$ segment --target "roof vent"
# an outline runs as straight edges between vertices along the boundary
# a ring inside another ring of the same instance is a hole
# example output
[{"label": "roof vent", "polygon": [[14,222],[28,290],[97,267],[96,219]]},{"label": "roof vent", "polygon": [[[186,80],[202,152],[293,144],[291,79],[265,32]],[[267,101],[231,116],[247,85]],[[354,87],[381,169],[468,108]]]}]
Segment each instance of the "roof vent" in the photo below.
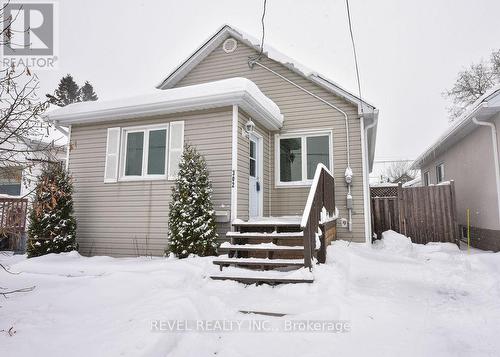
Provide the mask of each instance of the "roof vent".
[{"label": "roof vent", "polygon": [[225,53],[231,53],[235,51],[237,47],[237,41],[233,38],[227,38],[223,43],[222,47]]}]

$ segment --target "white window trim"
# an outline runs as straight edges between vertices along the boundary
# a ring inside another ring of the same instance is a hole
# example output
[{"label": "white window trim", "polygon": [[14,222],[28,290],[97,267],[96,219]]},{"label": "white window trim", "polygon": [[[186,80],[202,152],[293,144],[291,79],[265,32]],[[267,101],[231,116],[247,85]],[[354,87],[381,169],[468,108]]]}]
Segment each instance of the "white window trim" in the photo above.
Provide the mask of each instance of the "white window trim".
[{"label": "white window trim", "polygon": [[[307,187],[311,186],[313,179],[307,179],[307,149],[306,138],[309,137],[323,136],[327,135],[329,138],[329,168],[332,173],[334,172],[333,155],[333,133],[331,129],[323,129],[321,130],[287,132],[282,134],[275,134],[275,185],[277,188],[292,187]],[[280,140],[288,138],[301,138],[301,143],[302,151],[301,155],[302,159],[302,176],[303,180],[299,181],[281,182],[280,177]]]},{"label": "white window trim", "polygon": [[[441,183],[445,181],[445,171],[444,162],[442,162],[436,165],[436,167],[435,172],[436,170],[436,184],[437,184]],[[438,173],[438,168],[441,167],[442,167],[442,177],[441,181],[439,180]]]},{"label": "white window trim", "polygon": [[[429,186],[431,184],[431,180],[430,171],[429,172],[428,170],[423,173],[423,183],[424,185],[422,186]],[[427,185],[425,182],[426,176],[427,174],[427,182],[428,180]]]},{"label": "white window trim", "polygon": [[[180,148],[176,149],[172,149],[171,146],[171,135],[172,131],[170,127],[168,131],[167,133],[168,137],[167,144],[167,151],[166,149],[167,158],[170,158],[170,153],[173,152],[177,152],[181,153],[181,157],[184,149],[184,133],[185,129],[184,125],[184,121],[176,121],[168,123],[171,127],[172,124],[182,124],[182,130],[181,143]],[[168,178],[168,180],[176,180],[178,176],[179,175],[173,175],[172,173],[172,169],[170,165],[171,163],[169,159],[167,165],[167,161],[165,161]]]},{"label": "white window trim", "polygon": [[[167,178],[169,143],[169,138],[170,132],[169,124],[170,123],[142,126],[123,127],[121,131],[121,151],[123,154],[120,158],[120,172],[119,181],[135,181],[158,180],[166,180]],[[149,132],[156,130],[162,130],[162,129],[166,130],[165,166],[165,174],[147,174],[147,169],[149,150]],[[144,132],[142,167],[142,175],[125,175],[126,159],[127,152],[126,151],[128,137],[127,133],[133,133],[136,132]]]}]

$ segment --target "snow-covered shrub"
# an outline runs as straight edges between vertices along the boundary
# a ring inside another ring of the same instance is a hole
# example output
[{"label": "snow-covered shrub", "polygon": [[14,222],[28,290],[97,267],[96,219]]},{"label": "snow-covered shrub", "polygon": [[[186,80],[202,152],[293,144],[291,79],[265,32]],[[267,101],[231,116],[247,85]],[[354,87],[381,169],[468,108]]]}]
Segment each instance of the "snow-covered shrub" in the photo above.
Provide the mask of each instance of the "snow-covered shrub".
[{"label": "snow-covered shrub", "polygon": [[76,221],[73,215],[73,203],[72,194],[73,190],[71,176],[58,164],[50,164],[45,167],[38,178],[33,205],[30,212],[29,220],[27,249],[28,257],[40,256],[45,254],[67,252],[78,249],[75,236],[76,228]]},{"label": "snow-covered shrub", "polygon": [[185,145],[182,157],[180,158],[178,177],[172,190],[172,198],[169,208],[169,241],[166,253],[172,253],[181,259],[193,254],[201,256],[214,255],[217,247],[217,237],[215,215],[211,199],[212,190],[205,158],[191,145]]}]

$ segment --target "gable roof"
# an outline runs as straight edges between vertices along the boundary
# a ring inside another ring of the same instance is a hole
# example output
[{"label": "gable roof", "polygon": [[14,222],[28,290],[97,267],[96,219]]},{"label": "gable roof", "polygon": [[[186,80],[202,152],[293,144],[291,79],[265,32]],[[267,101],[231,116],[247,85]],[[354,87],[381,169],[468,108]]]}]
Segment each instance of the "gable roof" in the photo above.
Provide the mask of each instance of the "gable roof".
[{"label": "gable roof", "polygon": [[[172,88],[194,68],[198,64],[204,60],[212,51],[223,43],[227,38],[232,37],[257,51],[260,51],[260,41],[254,37],[232,26],[225,24],[201,46],[157,85],[157,89],[165,89]],[[297,74],[317,84],[317,85],[357,106],[361,102],[359,97],[348,91],[333,81],[324,76],[310,69],[279,51],[264,43],[264,48],[263,55],[275,61],[280,63]],[[364,111],[370,112],[374,110],[375,106],[363,100],[363,107]]]},{"label": "gable roof", "polygon": [[419,169],[429,161],[435,158],[468,135],[478,127],[473,121],[473,117],[483,121],[492,119],[496,114],[500,113],[500,84],[489,90],[472,104],[441,136],[418,157],[412,164],[411,169]]},{"label": "gable roof", "polygon": [[[371,121],[367,139],[369,171],[371,171],[373,166],[376,138],[378,114],[378,109],[373,105],[353,94],[325,76],[314,71],[301,64],[268,45],[264,43],[263,55],[283,65],[290,70],[331,93],[344,99],[348,102],[358,107],[358,112],[363,114],[364,118]],[[157,85],[157,89],[168,89],[173,87],[186,76],[189,72],[206,58],[210,53],[224,42],[227,38],[231,37],[260,52],[260,41],[254,37],[232,26],[225,24],[213,35],[209,38],[193,53]]]}]

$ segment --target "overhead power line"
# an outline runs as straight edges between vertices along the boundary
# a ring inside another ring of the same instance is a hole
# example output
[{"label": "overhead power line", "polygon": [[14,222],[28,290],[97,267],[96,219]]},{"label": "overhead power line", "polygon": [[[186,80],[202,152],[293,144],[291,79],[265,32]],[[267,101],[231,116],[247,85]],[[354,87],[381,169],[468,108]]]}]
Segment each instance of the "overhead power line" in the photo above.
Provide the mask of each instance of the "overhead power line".
[{"label": "overhead power line", "polygon": [[360,103],[361,112],[363,115],[363,105],[361,88],[360,79],[359,68],[358,64],[356,48],[353,33],[351,18],[349,2],[349,0],[346,0],[347,15],[348,19],[349,29],[352,46],[353,50],[355,65],[356,73],[358,88]]}]

